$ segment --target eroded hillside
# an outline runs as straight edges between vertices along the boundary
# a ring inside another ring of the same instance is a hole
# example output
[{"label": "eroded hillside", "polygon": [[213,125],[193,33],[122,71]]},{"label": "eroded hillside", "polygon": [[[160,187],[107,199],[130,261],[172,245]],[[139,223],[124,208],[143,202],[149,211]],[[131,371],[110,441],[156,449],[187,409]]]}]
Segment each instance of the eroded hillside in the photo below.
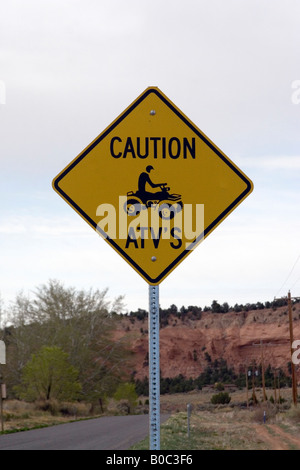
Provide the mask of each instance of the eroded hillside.
[{"label": "eroded hillside", "polygon": [[[203,372],[208,363],[209,357],[212,361],[222,358],[226,360],[229,367],[233,367],[237,372],[241,371],[254,360],[260,365],[263,354],[265,364],[287,370],[288,363],[291,359],[288,311],[288,306],[274,308],[267,308],[245,312],[212,313],[211,311],[201,312],[201,319],[193,319],[193,315],[186,314],[183,319],[175,315],[169,315],[160,331],[160,366],[163,377],[174,377],[180,374],[187,378],[195,378]],[[148,375],[148,323],[147,318],[140,320],[134,317],[123,316],[118,323],[118,327],[115,333],[116,339],[126,336],[133,354],[133,369],[135,373],[135,378],[141,379]],[[293,323],[294,339],[300,339],[300,303],[293,305]]]}]

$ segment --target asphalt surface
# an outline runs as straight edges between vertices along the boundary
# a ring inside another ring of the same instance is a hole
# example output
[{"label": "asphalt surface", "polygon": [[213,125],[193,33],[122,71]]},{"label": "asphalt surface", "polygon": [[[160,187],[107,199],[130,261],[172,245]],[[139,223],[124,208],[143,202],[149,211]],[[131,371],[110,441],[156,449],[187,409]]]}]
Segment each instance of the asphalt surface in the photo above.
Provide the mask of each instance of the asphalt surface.
[{"label": "asphalt surface", "polygon": [[[149,433],[149,415],[134,415],[130,416],[123,416],[105,417],[63,424],[40,429],[19,432],[11,434],[0,435],[0,450],[127,450],[134,444],[145,438]],[[160,419],[162,424],[170,415],[161,415]]]}]

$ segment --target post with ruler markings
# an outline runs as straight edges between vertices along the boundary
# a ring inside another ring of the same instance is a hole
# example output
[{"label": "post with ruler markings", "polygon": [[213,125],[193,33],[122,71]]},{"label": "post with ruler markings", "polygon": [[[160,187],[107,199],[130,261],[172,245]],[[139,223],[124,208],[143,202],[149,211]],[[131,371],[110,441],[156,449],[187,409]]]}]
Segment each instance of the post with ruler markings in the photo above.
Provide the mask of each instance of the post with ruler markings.
[{"label": "post with ruler markings", "polygon": [[150,450],[160,450],[160,381],[159,346],[159,286],[149,285],[149,317],[148,319],[149,325],[149,395],[150,419],[149,423],[150,427],[149,431],[150,435]]},{"label": "post with ruler markings", "polygon": [[191,404],[187,404],[187,435],[189,439],[190,437],[190,419],[192,410],[192,406]]},{"label": "post with ruler markings", "polygon": [[[293,355],[293,340],[294,342],[293,333],[293,327],[292,306],[292,299],[290,291],[289,291],[287,296],[288,302],[289,325],[290,338],[291,358]],[[296,378],[295,365],[291,359],[292,384],[292,391],[293,403],[296,408],[297,406],[297,382]]]}]

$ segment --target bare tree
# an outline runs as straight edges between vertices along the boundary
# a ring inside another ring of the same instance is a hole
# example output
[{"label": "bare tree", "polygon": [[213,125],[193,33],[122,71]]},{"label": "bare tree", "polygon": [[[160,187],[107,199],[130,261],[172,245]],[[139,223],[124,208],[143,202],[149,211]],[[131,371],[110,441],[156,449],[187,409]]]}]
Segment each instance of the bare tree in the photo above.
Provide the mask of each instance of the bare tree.
[{"label": "bare tree", "polygon": [[16,385],[20,382],[21,373],[24,366],[30,358],[31,354],[35,353],[44,346],[57,347],[68,353],[71,363],[79,372],[79,376],[85,396],[94,399],[102,397],[106,393],[111,392],[117,385],[127,365],[128,357],[126,346],[120,341],[113,341],[112,336],[115,325],[119,318],[117,314],[123,307],[123,298],[119,297],[112,302],[107,299],[108,290],[77,290],[71,286],[67,288],[60,282],[56,280],[52,280],[36,288],[33,299],[30,299],[22,294],[18,295],[11,309],[9,320],[11,324],[9,344],[12,364],[15,371],[10,371],[11,378]]}]

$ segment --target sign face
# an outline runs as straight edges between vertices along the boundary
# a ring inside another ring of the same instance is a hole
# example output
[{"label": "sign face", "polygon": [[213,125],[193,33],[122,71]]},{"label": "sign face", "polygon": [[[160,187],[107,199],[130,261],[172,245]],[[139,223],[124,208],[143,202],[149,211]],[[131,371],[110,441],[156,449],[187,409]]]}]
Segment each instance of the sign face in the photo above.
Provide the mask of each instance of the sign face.
[{"label": "sign face", "polygon": [[53,188],[151,285],[157,285],[208,235],[249,195],[253,188],[252,181],[218,148],[156,87],[149,87],[53,180]]}]

